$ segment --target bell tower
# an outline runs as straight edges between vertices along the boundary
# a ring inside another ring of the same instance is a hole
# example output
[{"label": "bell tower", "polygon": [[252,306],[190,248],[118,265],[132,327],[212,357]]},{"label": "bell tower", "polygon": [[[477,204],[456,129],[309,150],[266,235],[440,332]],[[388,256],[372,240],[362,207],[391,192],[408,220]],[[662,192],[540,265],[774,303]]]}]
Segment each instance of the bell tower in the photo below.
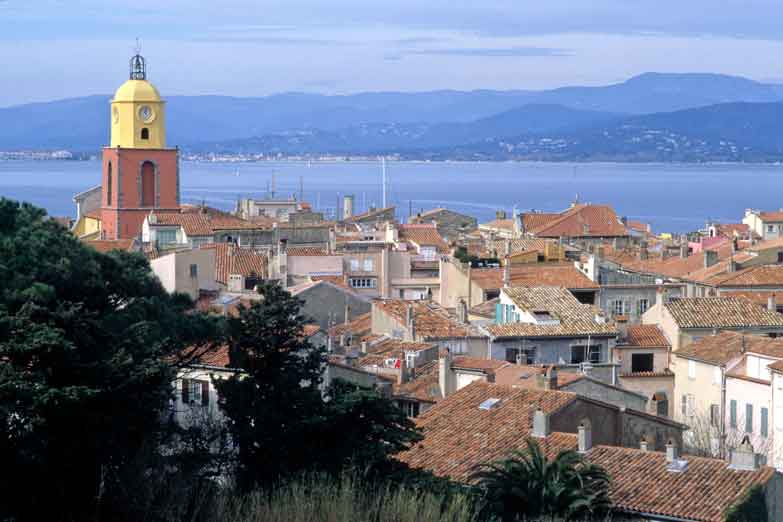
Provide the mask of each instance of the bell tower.
[{"label": "bell tower", "polygon": [[152,209],[178,211],[180,203],[179,192],[179,158],[177,148],[166,148],[165,119],[165,104],[157,90],[147,79],[146,60],[137,52],[129,61],[129,79],[116,91],[110,106],[111,130],[110,145],[103,150],[102,202],[101,221],[102,237],[106,239],[134,238],[140,235],[142,223]]}]

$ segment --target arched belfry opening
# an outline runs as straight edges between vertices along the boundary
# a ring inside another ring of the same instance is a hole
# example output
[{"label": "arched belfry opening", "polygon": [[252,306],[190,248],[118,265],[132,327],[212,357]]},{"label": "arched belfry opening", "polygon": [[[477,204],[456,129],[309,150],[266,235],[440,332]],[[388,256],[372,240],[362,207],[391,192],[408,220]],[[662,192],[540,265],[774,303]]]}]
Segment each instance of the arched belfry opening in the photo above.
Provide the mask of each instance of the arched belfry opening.
[{"label": "arched belfry opening", "polygon": [[155,206],[155,165],[150,161],[145,161],[142,165],[140,174],[141,178],[141,207],[151,207]]},{"label": "arched belfry opening", "polygon": [[112,206],[113,175],[112,163],[109,161],[107,168],[107,176],[106,199],[106,206]]},{"label": "arched belfry opening", "polygon": [[145,127],[141,129],[140,138],[143,140],[149,140],[149,129]]}]

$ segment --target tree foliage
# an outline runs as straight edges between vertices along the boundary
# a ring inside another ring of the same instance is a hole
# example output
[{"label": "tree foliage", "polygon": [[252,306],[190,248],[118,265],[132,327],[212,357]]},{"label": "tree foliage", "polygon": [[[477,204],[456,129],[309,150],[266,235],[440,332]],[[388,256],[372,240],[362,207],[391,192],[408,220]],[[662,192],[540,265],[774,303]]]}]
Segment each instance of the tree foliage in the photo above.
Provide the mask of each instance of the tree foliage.
[{"label": "tree foliage", "polygon": [[143,256],[116,251],[106,256],[84,245],[36,207],[0,199],[0,460],[5,464],[0,484],[0,518],[78,520],[99,519],[100,502],[109,491],[120,489],[119,478],[144,448],[160,440],[174,371],[165,359],[187,342],[208,336],[214,326],[199,315],[187,313],[193,304],[184,296],[169,296],[151,272]]},{"label": "tree foliage", "polygon": [[586,461],[579,453],[572,451],[561,452],[550,462],[534,439],[528,439],[526,450],[516,452],[507,459],[481,466],[472,476],[483,495],[482,504],[482,515],[488,518],[494,518],[503,522],[510,522],[543,518],[573,520],[605,513],[610,507],[608,492],[610,479],[603,469]]},{"label": "tree foliage", "polygon": [[240,311],[238,318],[230,320],[229,355],[231,366],[244,370],[240,375],[216,383],[238,453],[238,485],[246,491],[258,486],[268,488],[280,480],[305,471],[315,470],[330,473],[339,473],[347,466],[371,467],[383,461],[389,455],[407,446],[417,435],[411,422],[393,405],[374,391],[339,382],[325,391],[321,385],[326,362],[325,351],[311,345],[302,335],[305,319],[300,313],[301,302],[274,282],[265,282],[258,287],[263,299]]}]

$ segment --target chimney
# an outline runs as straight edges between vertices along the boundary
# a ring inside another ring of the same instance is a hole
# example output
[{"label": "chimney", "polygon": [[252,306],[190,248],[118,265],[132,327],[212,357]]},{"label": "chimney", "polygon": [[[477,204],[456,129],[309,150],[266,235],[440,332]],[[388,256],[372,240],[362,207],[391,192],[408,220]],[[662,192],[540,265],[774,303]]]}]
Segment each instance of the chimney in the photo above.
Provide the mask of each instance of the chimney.
[{"label": "chimney", "polygon": [[731,255],[736,254],[736,253],[738,249],[738,241],[736,237],[734,237],[731,241]]},{"label": "chimney", "polygon": [[505,255],[507,259],[511,254],[511,240],[507,238],[504,245],[505,249]]},{"label": "chimney", "polygon": [[628,329],[627,318],[623,317],[621,318],[617,318],[615,319],[618,332],[618,344],[622,343],[627,339]]},{"label": "chimney", "polygon": [[468,310],[467,305],[464,299],[460,299],[457,304],[457,319],[460,324],[467,324],[468,320]]},{"label": "chimney", "polygon": [[499,211],[496,211],[496,219],[499,220],[505,220],[507,215],[505,211],[501,210],[497,210]]},{"label": "chimney", "polygon": [[339,346],[341,347],[345,347],[346,343],[346,338],[345,334],[341,334],[339,337]]},{"label": "chimney", "polygon": [[583,422],[578,427],[578,453],[585,453],[589,451],[592,447],[592,437],[591,428]]},{"label": "chimney", "polygon": [[653,394],[648,403],[648,412],[652,415],[657,415],[657,408],[658,404],[657,395]]},{"label": "chimney", "polygon": [[346,324],[346,325],[350,323],[350,313],[351,309],[349,304],[345,303],[344,314],[344,324]]},{"label": "chimney", "polygon": [[640,260],[644,260],[643,261],[648,259],[648,245],[646,241],[642,241],[640,244],[640,249],[639,254]]},{"label": "chimney", "polygon": [[398,382],[401,384],[408,382],[408,377],[409,377],[405,352],[403,351],[400,357],[399,378]]},{"label": "chimney", "polygon": [[549,417],[548,417],[539,406],[534,413],[533,420],[533,425],[532,436],[538,438],[543,438],[547,437],[550,433]]},{"label": "chimney", "polygon": [[354,195],[345,195],[343,198],[343,211],[342,215],[343,219],[347,219],[351,218],[354,214]]},{"label": "chimney", "polygon": [[287,288],[287,278],[288,274],[287,269],[287,239],[282,238],[278,242],[277,262],[278,264],[278,275],[282,284],[283,288]]},{"label": "chimney", "polygon": [[687,243],[688,242],[685,242],[680,244],[680,258],[684,259],[688,257],[689,255],[689,247]]},{"label": "chimney", "polygon": [[362,354],[367,354],[368,346],[368,342],[366,341],[362,341],[360,346],[361,348],[360,349]]},{"label": "chimney", "polygon": [[605,249],[603,245],[601,245],[596,249],[596,253],[595,255],[596,261],[600,262],[604,260],[605,256]]},{"label": "chimney", "polygon": [[770,311],[776,312],[777,310],[776,299],[776,295],[773,293],[768,297],[767,302],[767,310]]},{"label": "chimney", "polygon": [[511,281],[511,264],[510,260],[507,256],[504,261],[503,268],[503,279],[502,284],[503,288],[509,288]]},{"label": "chimney", "polygon": [[550,391],[556,390],[558,386],[558,372],[555,366],[553,365],[548,367],[545,374],[544,383],[544,389]]},{"label": "chimney", "polygon": [[733,256],[729,259],[729,260],[727,268],[727,272],[732,273],[736,272],[737,268],[737,264],[735,260],[734,261]]},{"label": "chimney", "polygon": [[669,439],[666,445],[666,459],[667,463],[673,463],[679,460],[679,452],[677,447],[673,440]]},{"label": "chimney", "polygon": [[640,445],[639,449],[643,452],[647,452],[648,450],[648,443],[645,436],[643,434],[640,441]]},{"label": "chimney", "polygon": [[452,358],[450,351],[447,348],[445,355],[439,358],[438,362],[439,378],[439,387],[441,395],[444,399],[455,391],[454,386],[454,376],[451,368]]},{"label": "chimney", "polygon": [[714,265],[718,262],[718,252],[711,250],[704,250],[703,254],[704,262],[704,268],[708,268]]},{"label": "chimney", "polygon": [[413,305],[409,305],[406,309],[406,327],[408,335],[407,341],[416,342],[415,316],[414,314]]},{"label": "chimney", "polygon": [[730,461],[729,468],[735,470],[756,471],[759,467],[759,460],[749,439],[747,433],[738,447],[730,451]]}]

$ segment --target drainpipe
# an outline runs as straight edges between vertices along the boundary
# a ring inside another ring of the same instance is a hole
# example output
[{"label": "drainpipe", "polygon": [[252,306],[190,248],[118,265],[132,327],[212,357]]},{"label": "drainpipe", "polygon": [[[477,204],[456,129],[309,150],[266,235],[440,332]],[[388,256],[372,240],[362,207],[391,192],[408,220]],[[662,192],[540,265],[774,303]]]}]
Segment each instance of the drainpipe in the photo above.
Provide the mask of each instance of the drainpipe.
[{"label": "drainpipe", "polygon": [[725,428],[726,398],[726,381],[725,368],[721,365],[721,421],[719,427],[719,448],[720,458],[725,458],[726,452],[726,432]]}]

